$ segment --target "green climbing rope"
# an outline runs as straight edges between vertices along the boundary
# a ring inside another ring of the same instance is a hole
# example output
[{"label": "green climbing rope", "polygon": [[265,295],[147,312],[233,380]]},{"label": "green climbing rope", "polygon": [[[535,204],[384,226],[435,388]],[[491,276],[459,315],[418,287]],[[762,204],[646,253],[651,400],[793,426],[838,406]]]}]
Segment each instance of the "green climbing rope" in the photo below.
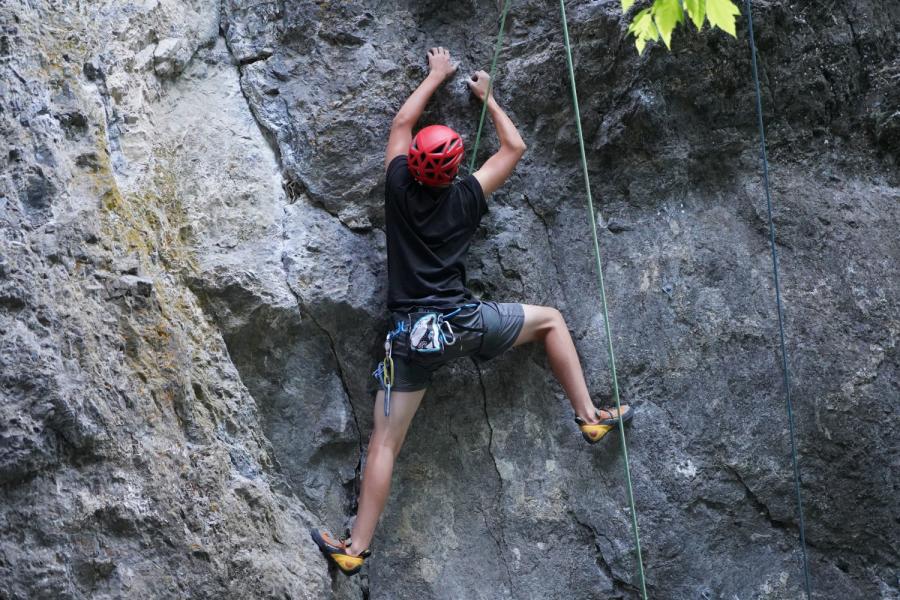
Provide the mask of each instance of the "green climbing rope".
[{"label": "green climbing rope", "polygon": [[[577,93],[575,76],[564,1],[560,0],[561,17],[570,83],[581,162],[586,193],[590,225],[593,243],[607,345],[614,398],[618,414],[621,414],[621,408],[615,361],[603,275],[602,262],[599,245],[596,222],[590,184]],[[632,484],[628,454],[623,421],[619,418],[618,423],[623,458],[628,498],[630,509],[641,594],[644,600],[648,598],[644,573],[639,533]]]},{"label": "green climbing rope", "polygon": [[505,28],[505,22],[508,11],[511,4],[511,0],[505,0],[499,23],[499,30],[491,65],[489,86],[483,103],[474,146],[470,156],[469,167],[469,174],[473,173],[481,138],[482,131],[487,111],[487,99],[491,94],[495,76],[498,57],[502,46]]},{"label": "green climbing rope", "polygon": [[748,35],[751,52],[752,73],[755,86],[756,103],[760,141],[760,156],[768,215],[768,222],[779,333],[783,380],[793,469],[801,555],[801,564],[804,581],[805,594],[808,600],[812,598],[811,587],[805,537],[805,528],[801,488],[801,477],[799,469],[791,395],[791,386],[785,339],[784,320],[784,312],[781,295],[772,202],[769,183],[769,169],[767,155],[760,83],[757,62],[757,50],[754,37],[751,0],[745,0],[748,22]]}]

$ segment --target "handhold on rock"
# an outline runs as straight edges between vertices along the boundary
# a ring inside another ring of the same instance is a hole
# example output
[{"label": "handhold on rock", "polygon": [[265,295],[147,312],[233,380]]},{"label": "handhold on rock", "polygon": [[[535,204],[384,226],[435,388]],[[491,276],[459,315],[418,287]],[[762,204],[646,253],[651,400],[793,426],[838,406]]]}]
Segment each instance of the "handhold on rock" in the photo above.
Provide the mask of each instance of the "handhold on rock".
[{"label": "handhold on rock", "polygon": [[152,291],[153,283],[151,279],[134,275],[124,275],[109,283],[107,287],[107,296],[111,299],[120,298],[126,296],[132,296],[149,297]]},{"label": "handhold on rock", "polygon": [[161,77],[170,77],[179,74],[190,59],[193,53],[192,50],[185,45],[183,38],[165,38],[160,40],[153,52],[153,57],[154,71]]},{"label": "handhold on rock", "polygon": [[102,81],[106,78],[102,70],[94,61],[93,61],[83,63],[82,69],[86,78],[91,81]]}]

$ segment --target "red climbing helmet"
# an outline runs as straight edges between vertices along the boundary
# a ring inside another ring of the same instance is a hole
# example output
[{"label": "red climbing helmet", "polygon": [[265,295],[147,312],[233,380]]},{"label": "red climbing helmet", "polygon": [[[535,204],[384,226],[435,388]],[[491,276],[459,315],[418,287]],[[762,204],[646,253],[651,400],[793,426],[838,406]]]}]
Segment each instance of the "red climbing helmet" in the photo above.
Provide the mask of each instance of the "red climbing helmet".
[{"label": "red climbing helmet", "polygon": [[463,157],[464,150],[462,140],[458,133],[448,127],[441,125],[432,125],[422,129],[417,133],[409,147],[408,158],[408,166],[413,177],[423,185],[436,187],[448,185],[453,181]]}]

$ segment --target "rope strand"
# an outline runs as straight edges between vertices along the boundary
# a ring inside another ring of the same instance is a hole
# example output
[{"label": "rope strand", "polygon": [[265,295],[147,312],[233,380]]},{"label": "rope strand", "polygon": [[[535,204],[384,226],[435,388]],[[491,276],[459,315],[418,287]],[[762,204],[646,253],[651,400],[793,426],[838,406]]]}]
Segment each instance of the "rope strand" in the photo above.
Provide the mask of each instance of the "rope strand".
[{"label": "rope strand", "polygon": [[785,341],[784,320],[784,312],[781,298],[778,263],[772,205],[769,182],[769,174],[760,85],[757,62],[757,51],[754,38],[752,14],[750,0],[745,0],[748,22],[748,33],[751,51],[751,60],[755,89],[763,174],[763,178],[767,205],[770,243],[778,320],[783,380],[786,403],[794,478],[802,565],[806,596],[808,600],[812,598],[805,538],[805,527],[802,504],[801,482],[795,436],[794,420],[792,407],[790,379]]},{"label": "rope strand", "polygon": [[[560,0],[561,16],[569,75],[579,144],[580,156],[585,187],[600,293],[615,404],[617,409],[617,414],[622,415],[614,354],[603,275],[603,271],[592,198],[583,136],[573,63],[565,10],[564,0]],[[644,573],[640,541],[625,434],[623,420],[618,418],[619,435],[623,457],[627,491],[630,510],[641,593],[644,600],[648,598]]]},{"label": "rope strand", "polygon": [[494,82],[498,57],[501,49],[504,36],[505,24],[506,17],[511,4],[511,0],[506,0],[501,15],[498,36],[491,65],[490,75],[490,79],[487,91],[482,107],[475,141],[469,164],[469,174],[473,173],[482,132],[487,110],[487,100],[491,94]]}]

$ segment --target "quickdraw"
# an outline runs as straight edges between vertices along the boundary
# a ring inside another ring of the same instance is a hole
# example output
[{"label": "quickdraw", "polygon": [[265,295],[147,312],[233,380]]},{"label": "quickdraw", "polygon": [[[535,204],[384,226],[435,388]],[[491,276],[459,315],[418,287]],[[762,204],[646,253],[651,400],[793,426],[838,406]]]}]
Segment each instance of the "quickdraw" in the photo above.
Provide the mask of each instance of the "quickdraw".
[{"label": "quickdraw", "polygon": [[399,321],[396,325],[394,330],[390,331],[386,336],[384,344],[385,352],[385,357],[372,374],[381,384],[385,390],[384,401],[384,414],[387,418],[390,413],[390,400],[391,392],[394,382],[394,364],[392,356],[392,346],[393,338],[406,330],[406,321]]}]

